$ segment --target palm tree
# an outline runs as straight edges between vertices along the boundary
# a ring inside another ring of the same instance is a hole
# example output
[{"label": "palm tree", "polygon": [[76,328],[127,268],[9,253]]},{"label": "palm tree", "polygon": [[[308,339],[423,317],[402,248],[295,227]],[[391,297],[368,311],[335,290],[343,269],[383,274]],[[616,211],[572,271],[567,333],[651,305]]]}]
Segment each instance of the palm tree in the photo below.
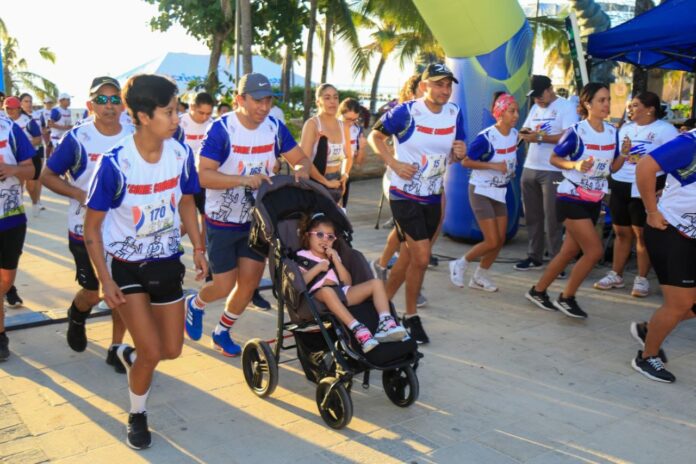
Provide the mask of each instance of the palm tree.
[{"label": "palm tree", "polygon": [[376,110],[377,92],[382,71],[387,61],[394,53],[398,53],[399,63],[402,69],[407,62],[417,57],[425,57],[431,61],[440,61],[444,59],[444,51],[433,35],[411,0],[367,0],[363,2],[361,14],[355,19],[358,26],[374,31],[370,34],[371,42],[359,48],[353,48],[353,71],[364,78],[370,70],[369,62],[376,54],[379,58],[373,77],[370,100],[370,110],[373,114]]},{"label": "palm tree", "polygon": [[250,0],[239,0],[240,16],[240,38],[242,53],[242,64],[243,74],[245,74],[253,72],[252,55],[251,49],[252,41],[252,30],[251,7]]},{"label": "palm tree", "polygon": [[304,108],[303,113],[303,119],[307,120],[310,114],[312,99],[311,78],[313,59],[313,40],[315,35],[318,0],[310,0],[309,16],[308,35],[305,57],[306,62],[305,71],[305,84],[303,104]]},{"label": "palm tree", "polygon": [[[50,96],[56,98],[58,94],[57,86],[49,80],[35,73],[26,70],[27,66],[27,62],[24,58],[20,58],[17,53],[19,46],[17,39],[10,36],[4,21],[0,18],[0,43],[2,43],[3,71],[3,77],[5,85],[5,94],[10,95],[16,93],[20,87],[25,88],[35,94],[40,99]],[[56,60],[56,55],[47,47],[43,47],[39,49],[39,55],[44,59],[54,64]]]},{"label": "palm tree", "polygon": [[354,48],[360,47],[356,24],[359,14],[351,8],[356,2],[348,0],[321,0],[319,7],[324,12],[325,20],[323,30],[321,37],[323,50],[322,63],[321,82],[326,82],[328,73],[329,64],[332,59],[332,46],[334,37],[345,40]]}]

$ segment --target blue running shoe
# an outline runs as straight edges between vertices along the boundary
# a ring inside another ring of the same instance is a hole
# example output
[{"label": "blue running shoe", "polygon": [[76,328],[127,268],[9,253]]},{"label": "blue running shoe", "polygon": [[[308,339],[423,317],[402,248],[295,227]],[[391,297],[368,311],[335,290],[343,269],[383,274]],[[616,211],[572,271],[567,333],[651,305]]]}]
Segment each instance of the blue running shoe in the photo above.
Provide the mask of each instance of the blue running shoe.
[{"label": "blue running shoe", "polygon": [[185,305],[186,309],[185,330],[188,336],[191,340],[198,341],[202,337],[203,326],[202,322],[204,313],[204,310],[194,308],[192,304],[198,293],[186,296]]},{"label": "blue running shoe", "polygon": [[234,357],[238,356],[241,352],[241,347],[233,341],[229,332],[225,330],[217,334],[213,330],[212,336],[213,344],[213,348],[215,349],[223,355],[227,357]]},{"label": "blue running shoe", "polygon": [[271,309],[271,304],[261,295],[259,290],[257,288],[252,296],[251,305],[256,308],[263,311],[267,311]]}]

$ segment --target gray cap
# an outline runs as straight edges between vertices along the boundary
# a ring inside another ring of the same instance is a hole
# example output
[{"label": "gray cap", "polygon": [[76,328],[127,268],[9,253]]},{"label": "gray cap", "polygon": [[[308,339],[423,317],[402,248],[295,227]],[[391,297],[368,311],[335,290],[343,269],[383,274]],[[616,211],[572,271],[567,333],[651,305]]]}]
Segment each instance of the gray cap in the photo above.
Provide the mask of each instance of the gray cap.
[{"label": "gray cap", "polygon": [[265,75],[258,73],[250,73],[242,76],[239,81],[238,90],[239,95],[249,94],[253,98],[258,100],[267,97],[272,96],[273,92],[272,91],[271,85],[268,79]]}]

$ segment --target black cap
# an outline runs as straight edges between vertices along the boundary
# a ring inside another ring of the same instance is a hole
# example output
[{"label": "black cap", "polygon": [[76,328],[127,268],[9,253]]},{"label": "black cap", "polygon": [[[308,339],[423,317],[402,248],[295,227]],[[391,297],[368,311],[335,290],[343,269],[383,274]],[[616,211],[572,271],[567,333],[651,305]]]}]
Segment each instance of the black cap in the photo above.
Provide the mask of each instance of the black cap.
[{"label": "black cap", "polygon": [[531,81],[531,86],[530,90],[527,94],[528,97],[537,98],[541,96],[546,89],[552,87],[552,82],[550,78],[546,76],[542,75],[533,75]]},{"label": "black cap", "polygon": [[430,80],[435,81],[445,78],[450,78],[454,82],[458,84],[458,80],[454,76],[452,72],[443,64],[433,63],[428,65],[426,69],[423,72],[421,76],[422,81]]},{"label": "black cap", "polygon": [[100,77],[94,78],[90,87],[90,94],[96,93],[102,86],[107,85],[111,85],[115,87],[119,91],[121,90],[121,86],[117,80],[111,77],[107,76],[102,76]]},{"label": "black cap", "polygon": [[249,94],[253,98],[259,100],[273,95],[272,87],[268,79],[265,75],[258,73],[249,73],[242,76],[240,79],[237,91],[239,95]]}]

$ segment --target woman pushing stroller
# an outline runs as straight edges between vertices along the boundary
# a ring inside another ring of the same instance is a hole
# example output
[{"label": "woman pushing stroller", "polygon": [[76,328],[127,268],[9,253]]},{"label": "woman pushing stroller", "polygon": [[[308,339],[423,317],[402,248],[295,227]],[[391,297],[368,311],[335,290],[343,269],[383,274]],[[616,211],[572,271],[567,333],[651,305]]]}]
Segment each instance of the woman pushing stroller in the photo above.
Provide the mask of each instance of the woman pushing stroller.
[{"label": "woman pushing stroller", "polygon": [[[300,267],[305,282],[310,289],[310,293],[316,300],[321,302],[353,332],[355,338],[360,344],[365,354],[382,342],[402,341],[408,337],[406,330],[396,322],[390,312],[389,302],[382,280],[374,279],[351,286],[352,278],[333,246],[337,237],[333,222],[323,213],[319,212],[304,218],[300,226],[300,235],[302,248],[297,254]],[[379,324],[374,336],[366,326],[355,319],[346,307],[359,304],[371,298],[379,317]]]}]

